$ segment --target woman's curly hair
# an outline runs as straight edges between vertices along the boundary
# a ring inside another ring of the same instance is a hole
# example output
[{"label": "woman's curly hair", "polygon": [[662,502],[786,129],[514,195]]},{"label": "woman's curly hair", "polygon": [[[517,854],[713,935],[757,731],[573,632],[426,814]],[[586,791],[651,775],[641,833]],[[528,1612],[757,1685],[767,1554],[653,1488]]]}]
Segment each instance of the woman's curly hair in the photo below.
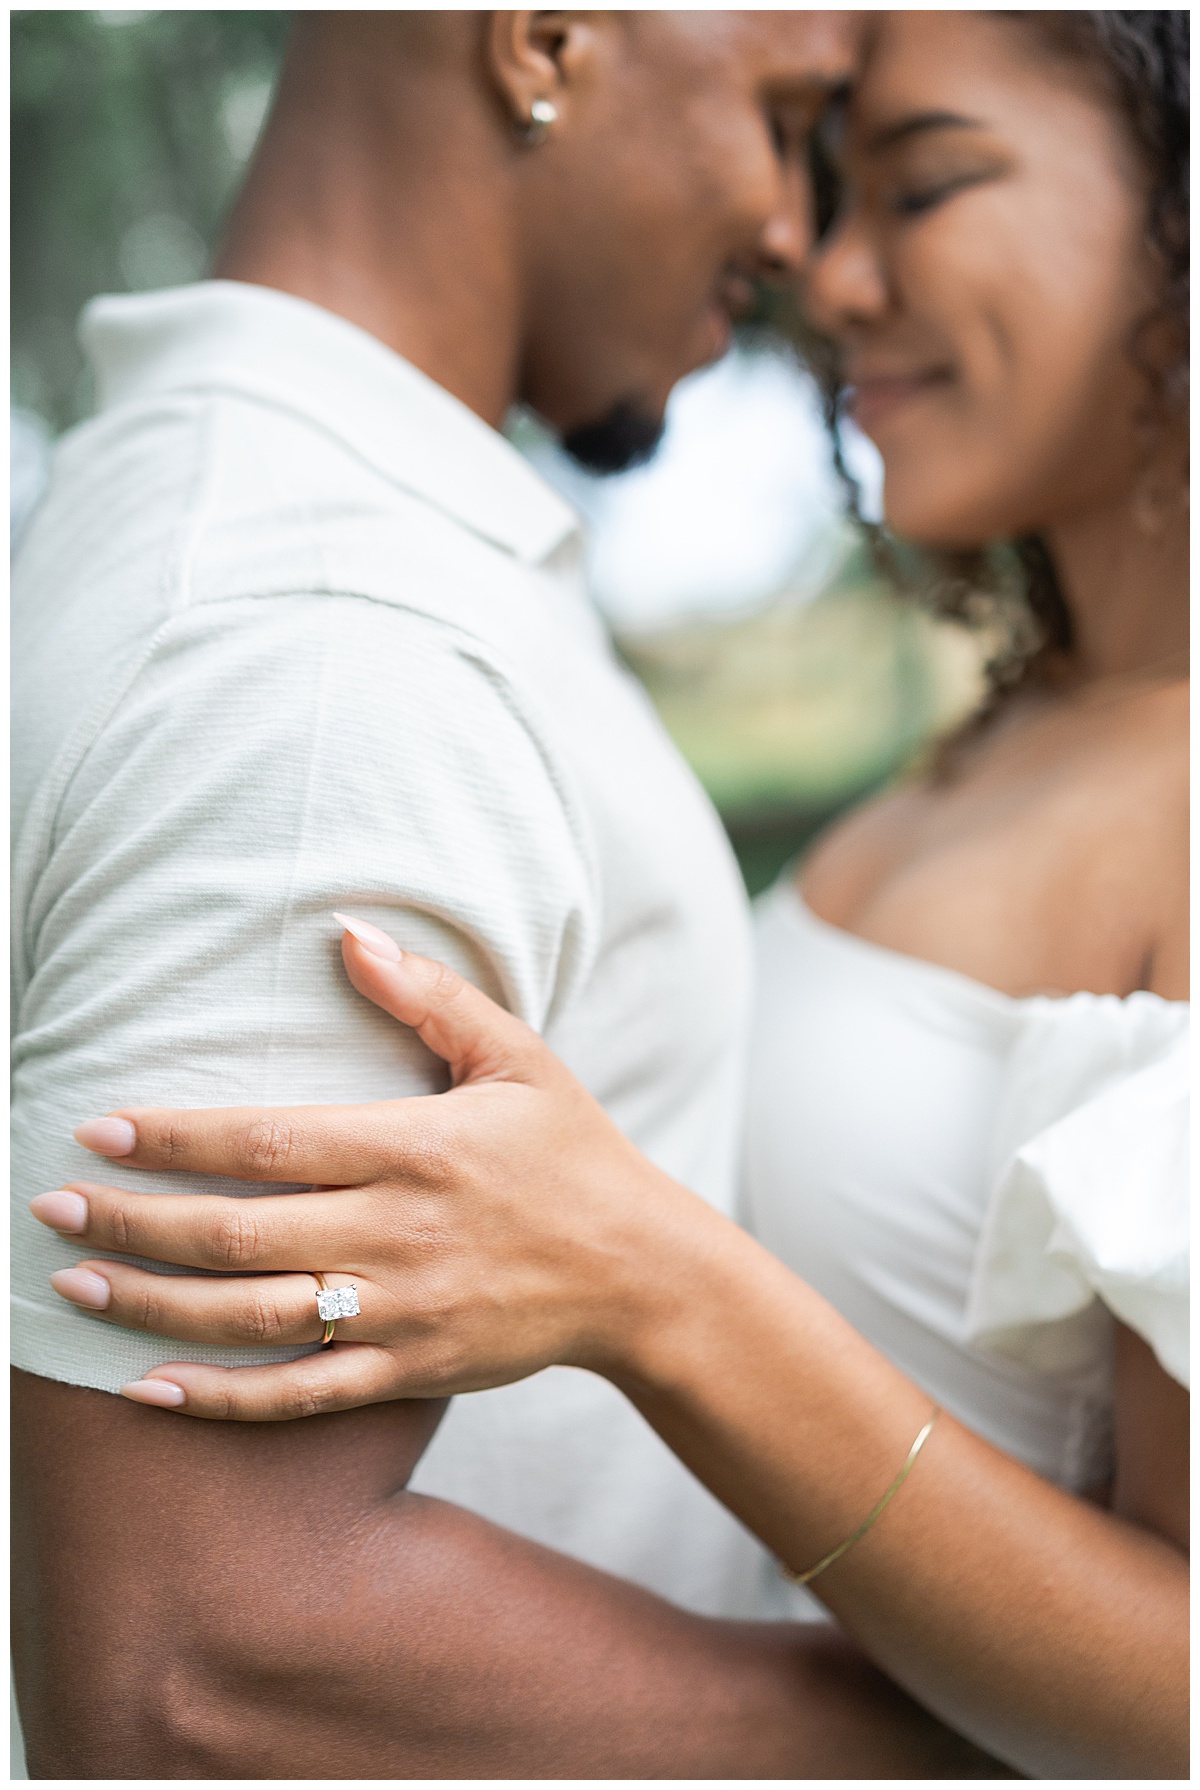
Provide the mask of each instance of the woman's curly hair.
[{"label": "woman's curly hair", "polygon": [[[1004,12],[993,16],[1027,25],[1053,53],[1068,59],[1102,87],[1127,127],[1147,180],[1146,240],[1162,270],[1161,296],[1153,310],[1139,320],[1129,344],[1129,354],[1146,379],[1145,425],[1149,441],[1186,419],[1189,390],[1190,15],[1184,11],[1082,11],[1078,12]],[[1031,536],[979,552],[914,553],[861,515],[859,489],[843,461],[839,427],[844,392],[834,348],[809,338],[801,344],[821,386],[837,469],[882,570],[907,594],[918,596],[943,615],[985,628],[1000,642],[987,665],[987,693],[971,724],[972,734],[989,720],[1010,694],[1044,674],[1056,656],[1072,646],[1070,617],[1049,552],[1039,536]],[[821,169],[817,167],[818,207],[821,199]]]}]

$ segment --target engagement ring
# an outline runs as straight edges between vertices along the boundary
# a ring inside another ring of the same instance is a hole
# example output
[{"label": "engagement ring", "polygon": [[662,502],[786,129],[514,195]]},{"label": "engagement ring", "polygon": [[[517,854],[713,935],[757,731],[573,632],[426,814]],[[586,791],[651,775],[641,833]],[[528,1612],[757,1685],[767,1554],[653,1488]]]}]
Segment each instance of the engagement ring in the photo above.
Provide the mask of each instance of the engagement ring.
[{"label": "engagement ring", "polygon": [[355,1283],[335,1288],[328,1287],[322,1274],[311,1270],[318,1284],[318,1290],[315,1294],[319,1316],[325,1324],[325,1333],[322,1340],[322,1346],[326,1346],[334,1340],[335,1324],[338,1319],[360,1315],[360,1306]]}]

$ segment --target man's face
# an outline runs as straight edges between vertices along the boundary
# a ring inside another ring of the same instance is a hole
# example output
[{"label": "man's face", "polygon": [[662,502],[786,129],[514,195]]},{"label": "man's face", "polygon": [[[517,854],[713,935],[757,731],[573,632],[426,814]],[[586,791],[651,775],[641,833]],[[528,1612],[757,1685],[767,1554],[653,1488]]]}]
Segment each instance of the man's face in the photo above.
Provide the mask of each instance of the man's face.
[{"label": "man's face", "polygon": [[794,278],[809,247],[812,231],[806,143],[829,92],[849,79],[863,15],[822,12],[658,12],[591,14],[588,75],[567,86],[561,126],[530,155],[522,192],[529,283],[521,395],[586,463],[611,472],[652,450],[671,389],[683,375],[719,357],[729,344],[733,320],[751,305],[755,278]]}]

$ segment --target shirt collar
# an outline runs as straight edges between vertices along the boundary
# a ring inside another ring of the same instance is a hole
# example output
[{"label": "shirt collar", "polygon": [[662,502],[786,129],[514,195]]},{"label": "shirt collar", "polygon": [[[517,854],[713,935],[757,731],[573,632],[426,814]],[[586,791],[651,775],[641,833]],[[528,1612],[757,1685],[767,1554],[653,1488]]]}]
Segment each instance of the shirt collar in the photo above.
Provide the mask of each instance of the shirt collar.
[{"label": "shirt collar", "polygon": [[213,280],[169,291],[94,299],[81,317],[80,337],[95,370],[100,409],[169,392],[221,389],[236,391],[290,411],[335,435],[396,484],[430,502],[493,543],[533,564],[543,561],[580,527],[578,517],[512,446],[470,409],[370,334],[329,311],[289,294],[240,282]]}]

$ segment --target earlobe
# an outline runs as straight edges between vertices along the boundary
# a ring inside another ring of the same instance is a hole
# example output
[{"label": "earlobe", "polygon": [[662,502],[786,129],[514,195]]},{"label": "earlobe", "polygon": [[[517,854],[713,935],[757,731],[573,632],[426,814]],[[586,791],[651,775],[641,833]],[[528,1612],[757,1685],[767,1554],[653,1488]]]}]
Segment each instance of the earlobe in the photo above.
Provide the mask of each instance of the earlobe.
[{"label": "earlobe", "polygon": [[508,120],[523,142],[540,142],[560,117],[562,90],[566,76],[565,64],[573,29],[572,14],[549,12],[493,12],[489,17],[484,50],[491,81]]},{"label": "earlobe", "polygon": [[559,114],[554,102],[540,98],[531,103],[529,123],[519,129],[525,142],[532,144],[537,144],[544,140],[553,125],[557,122]]}]

